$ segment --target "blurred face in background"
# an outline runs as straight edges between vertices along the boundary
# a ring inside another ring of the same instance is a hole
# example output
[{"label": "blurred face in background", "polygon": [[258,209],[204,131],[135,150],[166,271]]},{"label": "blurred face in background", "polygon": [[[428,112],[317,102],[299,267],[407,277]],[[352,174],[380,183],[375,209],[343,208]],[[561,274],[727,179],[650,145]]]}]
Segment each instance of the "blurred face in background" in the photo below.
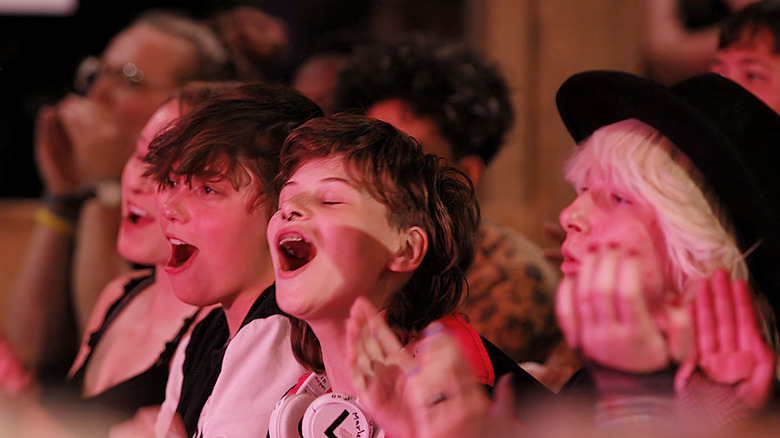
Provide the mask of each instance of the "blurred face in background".
[{"label": "blurred face in background", "polygon": [[122,128],[133,141],[144,126],[149,118],[171,95],[190,69],[195,65],[196,55],[195,47],[186,39],[165,33],[148,25],[138,24],[123,31],[113,38],[104,52],[100,60],[94,60],[82,75],[89,76],[86,97],[100,104],[119,121]]},{"label": "blurred face in background", "polygon": [[122,174],[122,220],[120,226],[118,241],[118,248],[123,257],[133,262],[146,265],[151,265],[166,262],[170,252],[170,246],[163,232],[158,218],[157,197],[157,185],[151,178],[143,176],[146,169],[145,157],[150,143],[158,132],[180,116],[180,107],[178,99],[173,99],[162,106],[154,113],[142,131],[137,142],[135,151],[126,164]]},{"label": "blurred face in background", "polygon": [[711,66],[710,70],[723,76],[737,83],[760,99],[776,112],[780,113],[780,53],[777,53],[772,35],[768,30],[762,30],[753,35],[745,35],[740,40],[726,48],[719,50]]}]

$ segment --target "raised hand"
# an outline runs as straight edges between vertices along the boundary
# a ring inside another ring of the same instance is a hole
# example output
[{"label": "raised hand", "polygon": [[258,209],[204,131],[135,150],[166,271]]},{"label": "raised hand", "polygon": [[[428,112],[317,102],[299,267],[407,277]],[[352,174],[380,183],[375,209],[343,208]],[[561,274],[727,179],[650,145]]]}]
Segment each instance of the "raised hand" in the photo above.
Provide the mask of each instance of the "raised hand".
[{"label": "raised hand", "polygon": [[454,338],[447,335],[440,324],[434,323],[425,330],[423,338],[416,345],[417,356],[413,358],[402,347],[382,317],[368,301],[361,298],[352,307],[348,329],[350,348],[349,358],[359,401],[389,436],[404,438],[417,437],[453,437],[510,436],[520,431],[521,425],[514,418],[514,395],[509,380],[501,381],[496,389],[496,401],[492,402],[475,378]]},{"label": "raised hand", "polygon": [[54,107],[46,106],[40,109],[36,120],[35,131],[35,154],[38,171],[47,192],[56,195],[61,195],[75,192],[81,184],[70,143],[57,115],[57,111]]},{"label": "raised hand", "polygon": [[414,360],[402,347],[399,341],[377,310],[368,300],[361,297],[356,300],[351,309],[348,324],[349,362],[351,369],[353,384],[358,392],[358,400],[368,411],[370,416],[382,426],[387,434],[401,438],[415,436],[414,420],[411,408],[403,397],[407,384],[407,374],[416,369]]},{"label": "raised hand", "polygon": [[57,115],[70,143],[78,175],[82,182],[90,183],[106,179],[119,177],[124,165],[134,149],[136,139],[111,112],[107,111],[101,104],[88,98],[73,94],[65,97],[57,106]]},{"label": "raised hand", "polygon": [[[695,364],[710,381],[735,386],[737,395],[749,407],[758,408],[764,405],[768,400],[772,390],[775,372],[775,356],[766,343],[759,327],[755,308],[749,287],[744,280],[731,280],[725,270],[717,269],[711,278],[702,280],[697,284],[695,302],[693,306],[696,334],[697,359]],[[691,369],[684,369],[680,373],[689,373]]]},{"label": "raised hand", "polygon": [[656,291],[643,291],[639,257],[630,250],[613,246],[592,249],[582,260],[582,267],[576,277],[567,277],[561,282],[556,303],[556,314],[567,341],[573,348],[577,348],[585,359],[616,370],[634,373],[645,373],[663,370],[673,362],[678,362],[691,354],[692,332],[690,321],[684,306],[673,301],[667,301],[655,315],[651,315],[647,303],[646,296],[661,295]]}]

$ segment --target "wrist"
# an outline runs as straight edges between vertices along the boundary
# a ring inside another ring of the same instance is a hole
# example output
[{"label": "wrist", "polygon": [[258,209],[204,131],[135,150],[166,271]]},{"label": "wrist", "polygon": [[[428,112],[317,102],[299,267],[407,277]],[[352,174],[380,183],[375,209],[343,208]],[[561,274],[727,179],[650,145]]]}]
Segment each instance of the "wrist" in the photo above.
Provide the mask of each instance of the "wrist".
[{"label": "wrist", "polygon": [[111,210],[118,210],[121,206],[121,181],[114,179],[107,179],[96,182],[94,191],[95,196],[99,203],[104,207]]},{"label": "wrist", "polygon": [[675,369],[671,367],[660,371],[648,373],[635,373],[618,370],[600,365],[593,362],[586,362],[586,367],[595,385],[596,395],[594,410],[594,421],[601,428],[611,429],[625,427],[633,428],[641,425],[655,428],[662,427],[676,421],[676,407],[673,388]]},{"label": "wrist", "polygon": [[46,193],[43,197],[43,205],[48,212],[62,220],[73,225],[78,219],[81,208],[86,200],[94,196],[94,191],[90,190],[83,190],[76,192],[61,194]]},{"label": "wrist", "polygon": [[654,395],[672,398],[674,393],[674,379],[677,367],[670,366],[662,370],[648,373],[636,373],[618,370],[589,361],[585,365],[592,377],[597,389],[599,396],[608,396],[625,394],[638,395]]}]

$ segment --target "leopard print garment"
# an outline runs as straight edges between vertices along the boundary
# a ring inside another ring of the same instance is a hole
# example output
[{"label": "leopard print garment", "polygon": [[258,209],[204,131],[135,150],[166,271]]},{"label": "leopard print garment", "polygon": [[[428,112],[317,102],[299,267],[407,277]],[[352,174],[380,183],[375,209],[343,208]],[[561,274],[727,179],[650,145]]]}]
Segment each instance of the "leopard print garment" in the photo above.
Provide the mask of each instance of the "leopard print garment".
[{"label": "leopard print garment", "polygon": [[471,267],[467,272],[469,288],[468,296],[461,308],[470,323],[483,336],[491,341],[517,362],[544,362],[554,347],[561,341],[562,335],[555,321],[554,308],[554,299],[559,277],[557,268],[544,258],[541,248],[513,230],[495,222],[483,219],[478,230],[475,245],[475,258]]}]

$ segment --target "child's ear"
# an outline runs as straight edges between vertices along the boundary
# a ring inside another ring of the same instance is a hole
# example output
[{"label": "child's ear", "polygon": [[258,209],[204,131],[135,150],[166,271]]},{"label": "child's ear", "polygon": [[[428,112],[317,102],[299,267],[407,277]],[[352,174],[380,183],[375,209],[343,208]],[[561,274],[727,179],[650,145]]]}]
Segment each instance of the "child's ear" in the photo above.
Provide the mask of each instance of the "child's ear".
[{"label": "child's ear", "polygon": [[404,233],[403,239],[399,248],[394,258],[390,263],[388,267],[390,271],[397,272],[410,272],[415,270],[419,267],[427,252],[428,246],[428,235],[420,226],[414,226],[407,229]]}]

